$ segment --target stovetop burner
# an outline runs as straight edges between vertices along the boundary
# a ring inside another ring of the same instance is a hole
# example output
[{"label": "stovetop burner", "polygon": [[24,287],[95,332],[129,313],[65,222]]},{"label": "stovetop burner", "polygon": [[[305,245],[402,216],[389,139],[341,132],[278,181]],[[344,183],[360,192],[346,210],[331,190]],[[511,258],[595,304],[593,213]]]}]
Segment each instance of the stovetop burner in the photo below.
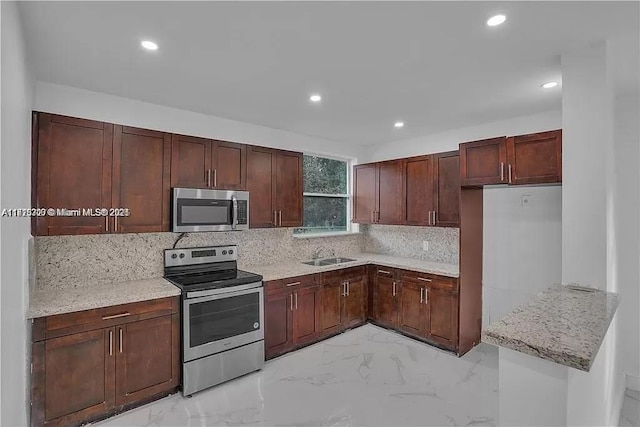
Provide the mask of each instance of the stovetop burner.
[{"label": "stovetop burner", "polygon": [[178,287],[184,292],[191,291],[217,289],[259,282],[264,278],[260,275],[237,269],[237,246],[218,246],[216,247],[203,247],[165,250],[165,272],[164,277]]}]

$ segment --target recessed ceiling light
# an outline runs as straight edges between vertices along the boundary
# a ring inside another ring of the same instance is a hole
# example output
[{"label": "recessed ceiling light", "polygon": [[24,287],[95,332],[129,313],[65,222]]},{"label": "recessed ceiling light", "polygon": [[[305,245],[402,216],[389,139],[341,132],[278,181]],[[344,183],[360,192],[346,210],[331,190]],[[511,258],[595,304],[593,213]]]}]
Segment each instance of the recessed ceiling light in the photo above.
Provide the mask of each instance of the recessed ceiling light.
[{"label": "recessed ceiling light", "polygon": [[547,82],[541,85],[542,88],[547,89],[553,88],[557,86],[558,86],[558,82],[554,81],[549,81],[551,82]]},{"label": "recessed ceiling light", "polygon": [[400,128],[404,127],[404,122],[400,121],[398,121],[394,123],[394,127],[396,128]]},{"label": "recessed ceiling light", "polygon": [[506,16],[501,14],[493,16],[486,21],[486,25],[492,27],[500,25],[506,21]]},{"label": "recessed ceiling light", "polygon": [[149,50],[154,51],[158,49],[158,45],[154,42],[149,40],[145,40],[141,41],[141,46],[146,49]]},{"label": "recessed ceiling light", "polygon": [[322,99],[321,95],[317,94],[312,94],[309,98],[310,101],[316,103],[320,102]]}]

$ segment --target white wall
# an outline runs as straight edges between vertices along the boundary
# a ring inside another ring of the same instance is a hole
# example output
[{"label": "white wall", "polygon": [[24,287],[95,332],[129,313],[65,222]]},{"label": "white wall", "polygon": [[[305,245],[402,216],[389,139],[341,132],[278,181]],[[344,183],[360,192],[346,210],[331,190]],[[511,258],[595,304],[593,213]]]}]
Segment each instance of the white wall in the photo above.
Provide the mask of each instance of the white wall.
[{"label": "white wall", "polygon": [[[30,226],[27,218],[2,218],[0,222],[1,243],[0,248],[1,342],[0,353],[1,357],[0,426],[26,425],[27,419],[29,348],[27,344],[29,337],[25,316],[28,297],[28,247],[30,236]],[[3,1],[0,6],[1,20],[1,93],[0,198],[1,208],[30,207],[30,159],[32,82],[28,70],[21,24],[16,3]]]},{"label": "white wall", "polygon": [[[562,268],[561,238],[562,222],[562,186],[521,186],[505,187],[484,188],[483,215],[483,327],[499,320],[517,306],[524,304],[537,294],[555,283],[560,283]],[[528,202],[522,203],[525,196]]]},{"label": "white wall", "polygon": [[346,144],[252,124],[222,118],[140,101],[76,88],[37,81],[35,93],[35,110],[144,128],[182,134],[284,149],[351,158],[360,158],[363,147],[353,144]]},{"label": "white wall", "polygon": [[457,150],[460,143],[494,137],[525,134],[548,130],[558,129],[562,127],[562,117],[560,109],[531,115],[521,116],[499,121],[447,131],[441,133],[402,140],[367,147],[366,151],[361,162],[365,162],[393,159],[446,151]]}]

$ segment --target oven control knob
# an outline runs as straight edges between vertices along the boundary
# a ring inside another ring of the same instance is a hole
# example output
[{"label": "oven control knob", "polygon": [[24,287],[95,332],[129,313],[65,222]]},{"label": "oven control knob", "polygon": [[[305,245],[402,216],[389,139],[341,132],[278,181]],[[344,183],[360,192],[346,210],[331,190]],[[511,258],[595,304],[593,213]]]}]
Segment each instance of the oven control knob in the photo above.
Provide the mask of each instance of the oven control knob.
[{"label": "oven control knob", "polygon": [[172,259],[176,259],[177,258],[177,254],[172,254],[171,257]]},{"label": "oven control knob", "polygon": [[233,250],[229,250],[228,252],[229,254],[233,254],[234,253]]},{"label": "oven control knob", "polygon": [[222,252],[222,255],[226,255],[227,253],[226,249],[225,251],[224,249]]},{"label": "oven control knob", "polygon": [[181,258],[181,259],[185,257],[185,254],[184,253],[180,253],[179,257]]}]

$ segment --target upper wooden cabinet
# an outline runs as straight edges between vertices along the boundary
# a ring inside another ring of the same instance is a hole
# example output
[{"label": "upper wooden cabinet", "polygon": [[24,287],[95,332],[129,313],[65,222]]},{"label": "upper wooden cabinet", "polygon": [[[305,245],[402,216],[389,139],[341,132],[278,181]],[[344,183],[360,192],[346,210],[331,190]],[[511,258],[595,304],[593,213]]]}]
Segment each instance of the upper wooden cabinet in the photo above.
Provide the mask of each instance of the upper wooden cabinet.
[{"label": "upper wooden cabinet", "polygon": [[546,132],[510,137],[506,141],[508,164],[507,176],[510,184],[525,184],[554,183],[562,181],[562,130],[557,130]]},{"label": "upper wooden cabinet", "polygon": [[460,158],[460,181],[462,186],[476,186],[506,183],[506,169],[507,165],[506,144],[506,137],[499,137],[479,141],[463,143],[459,146]]},{"label": "upper wooden cabinet", "polygon": [[242,190],[246,189],[246,145],[229,142],[179,135],[172,135],[171,178],[171,187],[223,189],[237,189]]},{"label": "upper wooden cabinet", "polygon": [[433,177],[434,225],[448,227],[458,227],[460,224],[460,172],[459,151],[450,151],[452,152],[439,153],[433,155]]},{"label": "upper wooden cabinet", "polygon": [[461,185],[474,187],[493,184],[508,184],[512,185],[529,184],[558,183],[562,181],[562,130],[555,130],[546,132],[510,137],[502,137],[479,141],[469,142],[460,144],[460,169]]},{"label": "upper wooden cabinet", "polygon": [[405,214],[405,224],[410,225],[431,225],[433,214],[433,192],[434,188],[433,183],[433,157],[430,155],[404,159],[404,197],[406,205]]},{"label": "upper wooden cabinet", "polygon": [[249,216],[251,228],[285,227],[298,227],[302,225],[303,193],[302,171],[303,159],[302,153],[291,152],[261,147],[249,146],[247,153],[247,188],[250,193],[250,212]]},{"label": "upper wooden cabinet", "polygon": [[[169,230],[169,196],[170,134],[42,113],[36,116],[38,132],[34,147],[37,182],[32,187],[35,193],[32,197],[36,208],[81,210],[72,215],[41,216],[36,219],[36,235],[91,234],[123,232],[157,232]],[[87,216],[82,209],[98,209],[127,208],[130,216]]]},{"label": "upper wooden cabinet", "polygon": [[[102,207],[111,208],[113,125],[100,122],[42,113],[34,115],[34,133],[32,166],[35,170],[36,182],[32,183],[32,199],[33,207],[42,208],[76,209]],[[111,219],[104,217],[76,216],[41,216],[36,219],[34,234],[47,235],[97,234],[109,232]]]},{"label": "upper wooden cabinet", "polygon": [[403,180],[403,165],[401,160],[388,161],[354,166],[354,182],[353,215],[352,222],[363,223],[402,224],[404,207],[402,198]]},{"label": "upper wooden cabinet", "polygon": [[170,134],[154,131],[116,125],[114,131],[112,181],[112,197],[111,206],[118,208],[128,208],[131,215],[122,217],[113,217],[112,231],[125,233],[158,232],[169,231],[170,192],[170,175],[171,139]]}]

